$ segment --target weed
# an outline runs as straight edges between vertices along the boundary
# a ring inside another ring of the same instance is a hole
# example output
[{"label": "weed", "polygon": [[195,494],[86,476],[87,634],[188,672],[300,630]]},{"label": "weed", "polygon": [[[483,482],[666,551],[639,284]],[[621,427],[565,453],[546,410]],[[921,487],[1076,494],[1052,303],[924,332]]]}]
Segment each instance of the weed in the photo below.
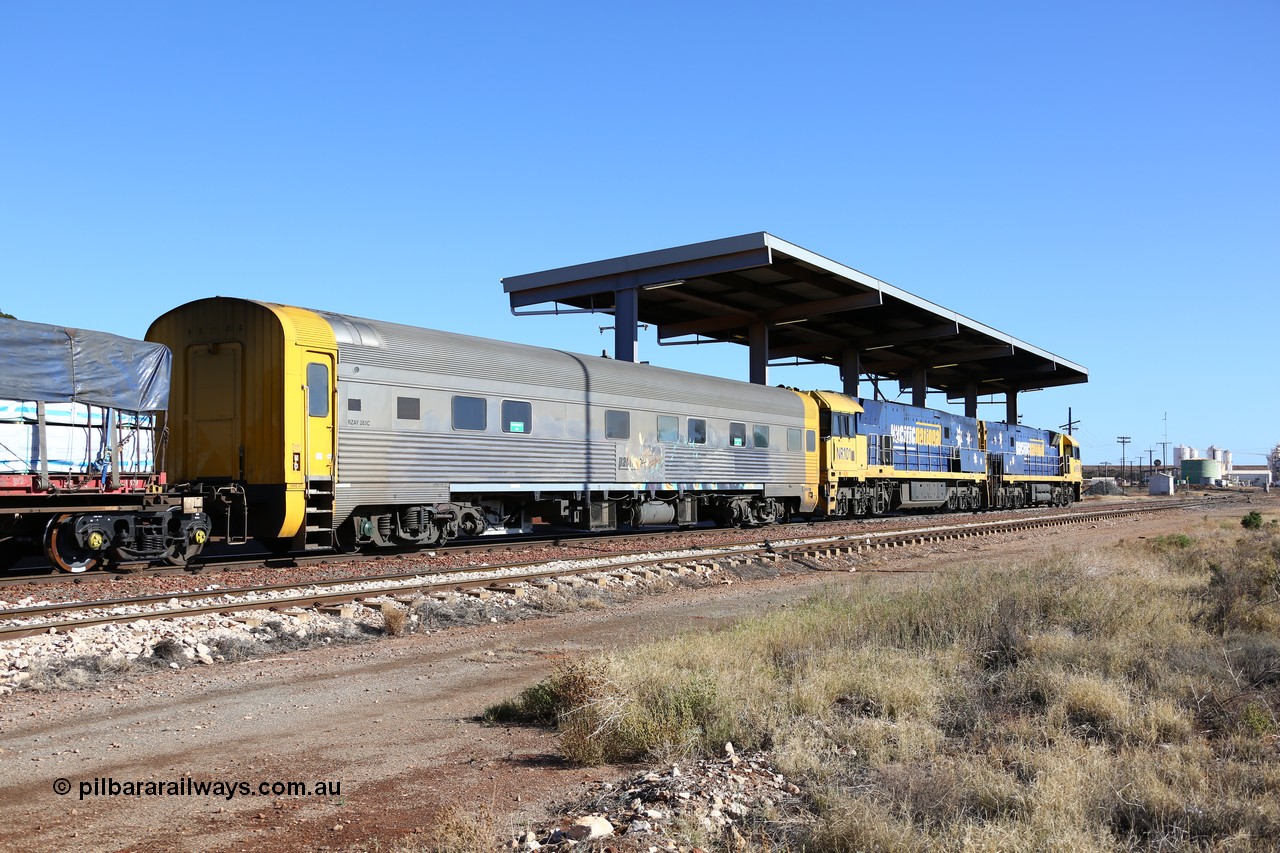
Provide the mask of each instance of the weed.
[{"label": "weed", "polygon": [[380,606],[380,611],[383,621],[383,632],[390,636],[401,636],[409,623],[409,612],[391,601],[383,601]]},{"label": "weed", "polygon": [[1190,548],[1195,541],[1185,533],[1176,533],[1157,536],[1151,540],[1152,546],[1158,550],[1184,550]]},{"label": "weed", "polygon": [[1273,759],[1280,683],[1280,535],[1267,529],[1234,533],[1205,526],[1103,551],[1061,555],[1028,565],[956,568],[943,577],[903,589],[828,590],[797,606],[711,634],[693,635],[564,666],[545,682],[488,712],[494,720],[521,719],[557,725],[566,757],[584,763],[688,754],[714,755],[728,739],[741,748],[768,748],[778,768],[806,785],[814,822],[790,849],[844,851],[1204,849],[1267,850],[1280,835],[1280,770]]}]

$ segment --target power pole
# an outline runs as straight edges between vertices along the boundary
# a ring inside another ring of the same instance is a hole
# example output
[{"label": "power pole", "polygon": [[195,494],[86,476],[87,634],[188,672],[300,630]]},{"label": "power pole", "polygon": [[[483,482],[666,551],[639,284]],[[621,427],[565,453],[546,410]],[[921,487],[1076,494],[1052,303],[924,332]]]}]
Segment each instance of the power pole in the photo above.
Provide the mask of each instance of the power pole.
[{"label": "power pole", "polygon": [[1072,408],[1069,406],[1068,413],[1068,419],[1066,424],[1060,425],[1059,429],[1065,429],[1068,435],[1073,435],[1073,430],[1074,426],[1079,425],[1080,421],[1072,418]]},{"label": "power pole", "polygon": [[1126,456],[1126,447],[1131,441],[1131,437],[1127,436],[1118,436],[1117,440],[1122,449],[1122,457],[1121,468],[1124,469]]},{"label": "power pole", "polygon": [[1165,466],[1170,464],[1168,453],[1167,422],[1167,410],[1164,414],[1164,441],[1160,443],[1162,446],[1162,460]]},{"label": "power pole", "polygon": [[1148,448],[1148,477],[1150,476],[1153,470],[1153,459],[1154,447]]}]

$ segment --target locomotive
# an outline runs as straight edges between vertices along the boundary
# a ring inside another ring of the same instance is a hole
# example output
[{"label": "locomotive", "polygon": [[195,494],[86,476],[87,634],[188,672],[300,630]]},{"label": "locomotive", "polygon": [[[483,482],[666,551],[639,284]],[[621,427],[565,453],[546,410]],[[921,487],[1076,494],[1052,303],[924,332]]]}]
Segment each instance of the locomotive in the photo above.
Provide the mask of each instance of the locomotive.
[{"label": "locomotive", "polygon": [[344,549],[435,545],[459,536],[528,529],[537,521],[594,530],[651,525],[763,525],[796,517],[852,517],[900,510],[954,510],[1065,504],[1080,498],[1080,448],[1069,435],[833,392],[768,387],[655,367],[247,299],[215,297],[186,303],[157,318],[146,335],[173,352],[172,393],[165,418],[168,475],[214,508],[217,531],[235,542],[250,536],[289,549]]}]

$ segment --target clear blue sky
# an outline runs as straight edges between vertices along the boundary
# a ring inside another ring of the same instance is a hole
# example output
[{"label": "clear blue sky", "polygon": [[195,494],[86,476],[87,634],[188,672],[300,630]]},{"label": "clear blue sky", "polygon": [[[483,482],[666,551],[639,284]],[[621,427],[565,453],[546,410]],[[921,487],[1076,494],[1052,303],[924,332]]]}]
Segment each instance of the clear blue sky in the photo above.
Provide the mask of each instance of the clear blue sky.
[{"label": "clear blue sky", "polygon": [[[501,277],[763,229],[1088,367],[1091,383],[1023,395],[1024,422],[1057,428],[1074,409],[1088,462],[1119,461],[1118,435],[1131,435],[1130,455],[1169,442],[1228,447],[1245,464],[1280,440],[1275,293],[1280,260],[1280,3],[1216,3],[584,3],[3,3],[0,19],[0,308],[22,318],[141,336],[156,315],[192,298],[230,294],[594,353],[612,345],[607,317],[512,318]],[[641,339],[641,357],[668,366],[746,378],[746,351],[732,346],[657,348],[651,331]],[[776,368],[771,381],[838,388],[835,369]]]}]

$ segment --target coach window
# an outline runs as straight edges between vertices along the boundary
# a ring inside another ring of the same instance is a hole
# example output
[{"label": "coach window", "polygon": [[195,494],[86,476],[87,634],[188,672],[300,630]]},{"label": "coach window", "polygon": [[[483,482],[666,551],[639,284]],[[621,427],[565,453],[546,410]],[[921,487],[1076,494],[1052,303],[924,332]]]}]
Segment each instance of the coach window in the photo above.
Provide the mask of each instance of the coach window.
[{"label": "coach window", "polygon": [[327,417],[329,413],[329,374],[327,365],[320,363],[307,363],[307,381],[308,415],[312,417]]},{"label": "coach window", "polygon": [[679,439],[679,417],[659,415],[657,421],[658,441],[666,443],[676,443]]},{"label": "coach window", "polygon": [[691,444],[701,445],[707,443],[707,427],[705,419],[700,419],[688,418],[688,442]]},{"label": "coach window", "polygon": [[787,450],[790,452],[800,452],[802,445],[802,430],[798,428],[789,428],[787,431]]},{"label": "coach window", "polygon": [[743,423],[737,423],[731,422],[729,426],[729,447],[741,448],[746,446],[746,425]]},{"label": "coach window", "polygon": [[485,399],[465,396],[453,396],[452,401],[452,425],[455,430],[466,430],[483,431],[487,429],[487,408]]},{"label": "coach window", "polygon": [[397,419],[402,420],[420,420],[420,399],[416,397],[397,397]]},{"label": "coach window", "polygon": [[816,432],[813,430],[806,430],[806,450],[810,453],[816,452]]},{"label": "coach window", "polygon": [[502,431],[509,433],[528,434],[531,430],[531,403],[523,401],[502,400]]},{"label": "coach window", "polygon": [[606,410],[606,437],[612,439],[630,439],[630,412]]},{"label": "coach window", "polygon": [[756,448],[765,448],[769,447],[769,443],[770,431],[768,426],[764,425],[753,425],[753,443]]}]

